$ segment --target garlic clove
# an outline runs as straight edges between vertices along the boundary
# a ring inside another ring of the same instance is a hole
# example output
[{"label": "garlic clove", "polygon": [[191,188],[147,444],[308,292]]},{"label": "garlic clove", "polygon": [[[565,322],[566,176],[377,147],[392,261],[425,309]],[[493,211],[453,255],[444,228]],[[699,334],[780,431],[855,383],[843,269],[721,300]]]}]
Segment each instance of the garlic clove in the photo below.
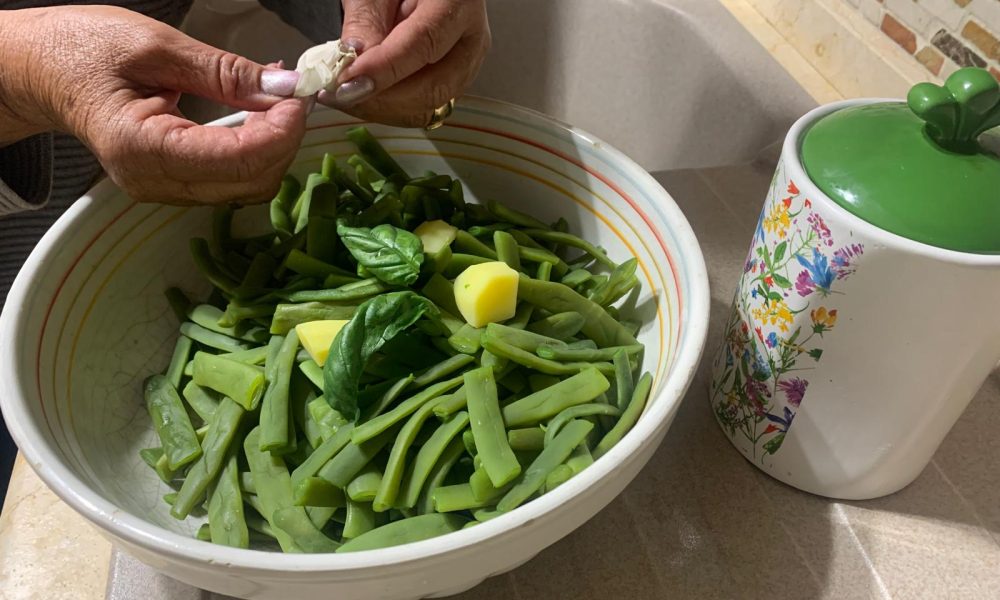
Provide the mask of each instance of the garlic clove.
[{"label": "garlic clove", "polygon": [[322,90],[328,90],[334,87],[341,72],[349,66],[357,56],[355,50],[344,45],[337,39],[308,49],[301,55],[296,66],[296,71],[301,74],[294,93],[296,97],[310,96]]}]

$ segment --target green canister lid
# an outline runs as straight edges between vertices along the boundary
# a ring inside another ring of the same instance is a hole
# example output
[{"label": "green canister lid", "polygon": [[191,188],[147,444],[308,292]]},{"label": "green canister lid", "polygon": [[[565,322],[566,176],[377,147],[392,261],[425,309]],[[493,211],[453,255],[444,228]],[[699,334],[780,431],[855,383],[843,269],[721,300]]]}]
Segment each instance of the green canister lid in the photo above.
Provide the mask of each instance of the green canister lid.
[{"label": "green canister lid", "polygon": [[810,127],[801,141],[801,159],[809,178],[836,203],[863,220],[895,234],[941,248],[974,253],[1000,253],[1000,158],[987,148],[1000,148],[1000,134],[986,131],[1000,125],[1000,85],[985,69],[965,68],[950,76],[943,87],[924,82],[912,88],[905,103],[878,103],[853,106],[828,114]]}]

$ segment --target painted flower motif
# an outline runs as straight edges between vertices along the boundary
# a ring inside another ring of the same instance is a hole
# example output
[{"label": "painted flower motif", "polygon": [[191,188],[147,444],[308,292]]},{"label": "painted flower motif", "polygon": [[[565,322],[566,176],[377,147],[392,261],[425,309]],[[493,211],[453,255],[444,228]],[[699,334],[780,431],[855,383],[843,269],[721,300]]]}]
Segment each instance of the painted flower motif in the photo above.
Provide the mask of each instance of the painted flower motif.
[{"label": "painted flower motif", "polygon": [[789,405],[799,407],[805,394],[809,382],[797,377],[789,380],[781,381],[777,384],[777,388],[783,392]]},{"label": "painted flower motif", "polygon": [[835,251],[831,261],[832,267],[838,279],[843,279],[852,274],[857,269],[856,259],[863,254],[864,249],[862,244],[855,243],[844,247]]},{"label": "painted flower motif", "polygon": [[830,268],[828,259],[816,248],[812,248],[812,261],[801,255],[796,255],[796,260],[806,269],[798,274],[795,285],[796,289],[801,297],[805,297],[818,290],[824,296],[829,294],[830,288],[835,278],[835,274]]},{"label": "painted flower motif", "polygon": [[828,246],[833,246],[832,233],[821,216],[816,213],[811,213],[807,218],[807,220],[811,228],[816,234],[820,242]]},{"label": "painted flower motif", "polygon": [[[777,326],[782,333],[787,333],[789,330],[789,325],[792,321],[793,315],[784,299],[773,301],[765,305],[752,310],[752,316],[758,321],[767,325]],[[757,328],[758,336],[762,341],[765,341],[760,329],[761,328]]]},{"label": "painted flower motif", "polygon": [[765,341],[766,345],[770,348],[776,347],[779,343],[777,335],[775,332],[771,332],[766,338]]},{"label": "painted flower motif", "polygon": [[764,220],[763,227],[767,232],[775,234],[782,238],[786,236],[788,227],[790,226],[790,220],[787,207],[782,203],[776,203],[768,215]]},{"label": "painted flower motif", "polygon": [[821,334],[832,329],[835,325],[837,320],[837,309],[829,310],[822,306],[811,311],[810,316],[813,323],[813,331],[818,334]]}]

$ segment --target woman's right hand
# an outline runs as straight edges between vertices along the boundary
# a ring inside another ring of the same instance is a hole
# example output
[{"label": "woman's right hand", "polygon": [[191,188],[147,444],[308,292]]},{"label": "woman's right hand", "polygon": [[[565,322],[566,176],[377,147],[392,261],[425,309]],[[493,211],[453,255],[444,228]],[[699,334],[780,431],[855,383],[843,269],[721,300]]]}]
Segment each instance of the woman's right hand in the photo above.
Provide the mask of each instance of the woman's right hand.
[{"label": "woman's right hand", "polygon": [[[265,67],[241,57],[207,46],[160,22],[120,8],[104,6],[68,7],[0,11],[0,145],[42,132],[56,130],[74,134],[93,151],[110,177],[136,200],[181,204],[208,204],[263,201],[272,198],[303,137],[309,99],[291,99],[298,76],[297,72]],[[254,111],[242,126],[232,128],[200,126],[182,117],[176,105],[182,93],[197,95],[239,109]]]}]

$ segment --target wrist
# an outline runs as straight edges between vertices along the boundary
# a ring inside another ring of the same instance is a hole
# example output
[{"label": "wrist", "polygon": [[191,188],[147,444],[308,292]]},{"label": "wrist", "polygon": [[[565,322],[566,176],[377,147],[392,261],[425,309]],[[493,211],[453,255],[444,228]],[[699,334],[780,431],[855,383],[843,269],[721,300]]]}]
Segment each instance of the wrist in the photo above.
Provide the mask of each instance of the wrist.
[{"label": "wrist", "polygon": [[41,53],[45,45],[39,37],[45,29],[43,25],[48,9],[25,9],[21,10],[0,11],[0,31],[5,32],[0,38],[0,89],[0,147],[28,137],[56,129],[56,125],[40,84],[44,77],[41,67],[46,59]]}]

